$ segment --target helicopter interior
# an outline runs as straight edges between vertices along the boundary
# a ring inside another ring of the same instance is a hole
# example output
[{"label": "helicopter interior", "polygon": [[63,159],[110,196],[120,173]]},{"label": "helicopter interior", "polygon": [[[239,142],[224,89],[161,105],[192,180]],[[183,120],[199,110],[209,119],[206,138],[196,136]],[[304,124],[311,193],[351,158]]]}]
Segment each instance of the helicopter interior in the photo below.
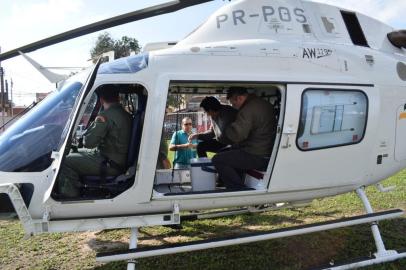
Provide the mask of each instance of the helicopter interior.
[{"label": "helicopter interior", "polygon": [[[131,114],[132,124],[131,134],[127,157],[126,168],[118,175],[103,175],[103,173],[90,175],[80,175],[81,188],[80,189],[80,196],[76,198],[71,197],[67,198],[62,194],[58,193],[58,178],[53,190],[52,197],[57,200],[73,199],[77,200],[98,199],[106,199],[115,197],[123,192],[133,185],[135,179],[136,167],[140,145],[142,131],[145,111],[147,102],[147,92],[145,88],[138,84],[114,84],[110,85],[102,85],[103,87],[108,86],[113,90],[119,92],[120,103],[127,112]],[[96,118],[98,114],[102,109],[101,103],[96,93],[100,86],[87,96],[79,117],[80,121],[71,137],[71,142],[66,145],[69,145],[65,151],[64,159],[72,153],[78,152],[79,148],[83,148],[83,136],[86,130]]]},{"label": "helicopter interior", "polygon": [[[257,96],[271,103],[275,109],[276,122],[280,125],[283,118],[280,114],[283,109],[281,109],[283,93],[285,88],[283,85],[267,84],[254,84],[212,83],[202,82],[182,83],[172,83],[170,86],[167,101],[167,109],[165,115],[161,143],[164,142],[169,146],[174,132],[182,128],[182,118],[189,117],[192,121],[192,133],[201,133],[207,131],[210,127],[210,118],[200,107],[200,103],[205,96],[214,96],[223,104],[230,104],[226,98],[226,93],[229,88],[233,86],[242,86],[247,88],[249,93]],[[221,184],[210,160],[215,153],[208,153],[209,159],[200,164],[200,158],[187,169],[174,169],[173,163],[175,155],[174,151],[169,151],[168,156],[172,164],[170,168],[158,167],[162,162],[158,156],[157,166],[154,184],[154,196],[163,196],[188,195],[207,193],[218,193],[230,191]],[[269,183],[268,179],[272,170],[273,159],[271,156],[267,171],[262,172],[254,170],[245,172],[245,189],[231,191],[266,190]],[[275,142],[272,156],[275,156],[277,145]],[[197,140],[191,143],[197,144]],[[190,151],[197,151],[194,148]],[[274,142],[278,141],[277,137]]]}]

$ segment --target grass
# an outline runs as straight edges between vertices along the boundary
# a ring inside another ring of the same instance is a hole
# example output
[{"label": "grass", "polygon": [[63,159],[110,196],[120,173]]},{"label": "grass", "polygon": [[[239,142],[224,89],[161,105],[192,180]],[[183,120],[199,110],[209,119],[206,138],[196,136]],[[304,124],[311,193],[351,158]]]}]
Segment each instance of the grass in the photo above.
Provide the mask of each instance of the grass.
[{"label": "grass", "polygon": [[[290,269],[308,269],[327,264],[333,260],[338,262],[369,255],[375,251],[374,242],[368,225],[358,226],[317,233],[236,246],[157,257],[147,258],[138,260],[137,269]],[[95,262],[95,253],[128,248],[129,230],[111,230],[94,233],[83,233],[79,234],[67,233],[50,234],[35,236],[27,240],[23,240],[23,230],[17,220],[0,221],[0,269],[95,269],[99,270],[126,269],[126,262],[117,262],[101,264]],[[258,214],[250,214],[189,222],[185,222],[181,231],[165,227],[141,228],[139,246],[147,246],[206,239],[279,228],[329,220],[363,213],[363,206],[355,194],[351,193],[330,198],[313,201],[311,205],[304,208],[282,210]],[[366,190],[375,211],[390,208],[399,208],[406,209],[406,169],[398,174],[386,180],[385,185],[396,185],[397,189],[390,193],[380,193],[372,186]],[[383,238],[388,249],[406,248],[406,217],[379,222]],[[396,262],[364,268],[368,270],[406,270],[406,259]]]}]

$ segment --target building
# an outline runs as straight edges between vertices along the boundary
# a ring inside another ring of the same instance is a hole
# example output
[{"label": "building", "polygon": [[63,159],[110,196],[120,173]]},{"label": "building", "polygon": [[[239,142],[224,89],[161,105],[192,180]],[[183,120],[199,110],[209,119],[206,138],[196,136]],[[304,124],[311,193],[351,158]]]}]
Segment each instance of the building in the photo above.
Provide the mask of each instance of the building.
[{"label": "building", "polygon": [[51,93],[52,92],[47,92],[49,93],[36,93],[36,102],[40,102],[41,101]]},{"label": "building", "polygon": [[[202,101],[207,95],[194,95],[196,96],[192,96],[186,100],[186,109],[189,111],[199,111],[200,107],[200,104]],[[228,104],[228,100],[226,99],[225,95],[213,95],[223,104]]]},{"label": "building", "polygon": [[29,107],[21,106],[12,107],[13,113],[11,117],[11,111],[5,115],[4,120],[4,125],[3,122],[2,112],[0,112],[0,134],[3,132],[13,124],[26,113],[30,109]]}]

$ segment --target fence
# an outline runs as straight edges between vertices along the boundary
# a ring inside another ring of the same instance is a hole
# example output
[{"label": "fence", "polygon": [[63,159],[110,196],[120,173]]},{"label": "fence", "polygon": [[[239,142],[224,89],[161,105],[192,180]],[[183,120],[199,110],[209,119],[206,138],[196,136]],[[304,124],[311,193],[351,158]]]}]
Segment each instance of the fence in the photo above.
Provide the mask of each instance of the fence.
[{"label": "fence", "polygon": [[164,138],[168,140],[171,139],[172,135],[176,130],[180,130],[182,127],[182,118],[188,117],[192,119],[193,127],[193,132],[203,132],[209,129],[211,124],[210,118],[208,117],[206,113],[202,112],[187,112],[185,113],[170,113],[165,115],[164,122]]}]

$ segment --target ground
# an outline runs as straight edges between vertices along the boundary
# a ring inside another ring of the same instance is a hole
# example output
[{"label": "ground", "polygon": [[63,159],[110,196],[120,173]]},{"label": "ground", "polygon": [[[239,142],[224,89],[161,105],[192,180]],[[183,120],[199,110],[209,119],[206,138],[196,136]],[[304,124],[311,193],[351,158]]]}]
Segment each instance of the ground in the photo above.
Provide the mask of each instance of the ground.
[{"label": "ground", "polygon": [[[139,259],[137,269],[284,269],[307,269],[325,265],[332,261],[338,262],[361,257],[368,256],[375,251],[373,239],[368,225],[352,227],[305,235],[236,246],[157,257]],[[41,235],[24,240],[22,228],[17,220],[0,221],[0,269],[92,269],[105,270],[126,268],[126,262],[117,262],[105,264],[95,263],[96,252],[128,248],[129,230],[113,230],[78,234],[64,233]],[[303,208],[275,211],[259,214],[250,214],[184,223],[181,231],[165,227],[141,228],[140,247],[214,238],[285,227],[329,220],[363,213],[363,208],[355,193],[351,193],[330,198],[313,201],[311,205]],[[366,189],[373,207],[377,210],[392,208],[406,209],[406,170],[384,181],[385,186],[396,185],[397,189],[390,193],[380,193],[373,186]],[[398,219],[380,222],[380,227],[387,249],[406,249],[406,215]],[[365,268],[367,270],[406,270],[406,259],[397,262]]]}]

